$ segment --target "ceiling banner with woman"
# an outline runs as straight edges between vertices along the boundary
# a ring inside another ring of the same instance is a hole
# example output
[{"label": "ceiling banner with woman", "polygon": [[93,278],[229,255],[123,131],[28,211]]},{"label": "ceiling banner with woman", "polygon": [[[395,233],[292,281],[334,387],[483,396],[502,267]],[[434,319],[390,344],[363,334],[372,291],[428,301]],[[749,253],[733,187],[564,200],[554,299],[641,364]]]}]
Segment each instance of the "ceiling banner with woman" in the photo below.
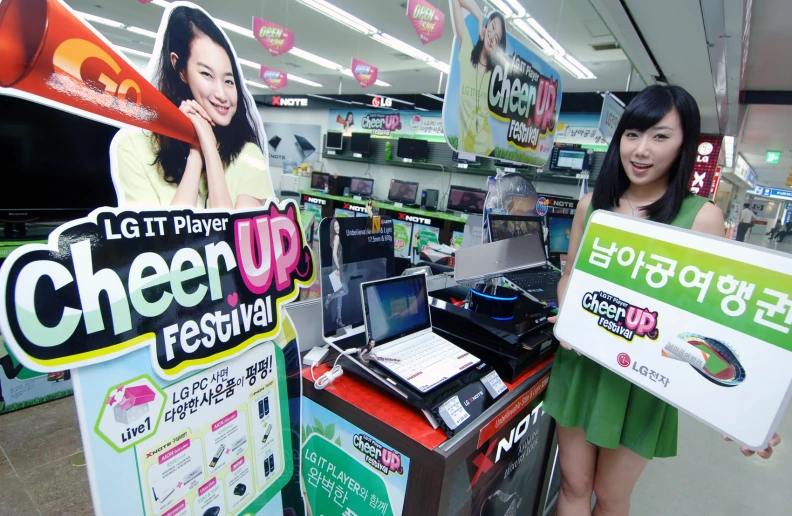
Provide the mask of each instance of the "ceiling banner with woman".
[{"label": "ceiling banner with woman", "polygon": [[478,0],[449,0],[455,38],[452,50],[451,69],[447,84],[443,114],[445,136],[451,147],[458,151],[541,167],[545,164],[552,150],[562,97],[561,77],[558,72],[509,33],[510,28],[501,12],[495,10],[483,11]]}]

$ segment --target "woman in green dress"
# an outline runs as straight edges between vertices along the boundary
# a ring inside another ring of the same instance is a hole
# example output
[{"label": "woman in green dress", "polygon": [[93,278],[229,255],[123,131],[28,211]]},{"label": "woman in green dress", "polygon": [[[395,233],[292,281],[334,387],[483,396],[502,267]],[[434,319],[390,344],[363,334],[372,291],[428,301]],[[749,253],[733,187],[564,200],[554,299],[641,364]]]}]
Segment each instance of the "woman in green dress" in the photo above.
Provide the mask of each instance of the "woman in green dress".
[{"label": "woman in green dress", "polygon": [[[628,515],[632,491],[647,462],[654,457],[671,457],[677,454],[678,411],[646,391],[574,351],[563,342],[555,360],[543,407],[557,422],[562,485],[558,503],[558,516],[591,515],[591,494],[596,493],[595,515]],[[593,193],[580,200],[571,231],[567,269],[571,270],[585,227],[592,212],[599,209],[660,222],[717,236],[724,237],[724,221],[722,211],[704,198],[691,195],[687,185],[695,163],[700,131],[700,116],[697,104],[690,94],[680,87],[655,85],[644,89],[626,108],[611,142]],[[566,269],[558,286],[559,300],[563,298],[569,276]],[[772,452],[772,447],[758,454],[766,459]],[[771,447],[779,441],[775,435]]]}]

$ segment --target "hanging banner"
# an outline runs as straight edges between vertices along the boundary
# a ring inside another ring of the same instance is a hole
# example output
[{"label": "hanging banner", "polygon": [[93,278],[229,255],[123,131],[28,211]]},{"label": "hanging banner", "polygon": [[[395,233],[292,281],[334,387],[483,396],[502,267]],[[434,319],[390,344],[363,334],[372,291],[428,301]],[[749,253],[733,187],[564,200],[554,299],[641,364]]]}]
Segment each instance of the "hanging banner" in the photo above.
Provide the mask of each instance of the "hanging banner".
[{"label": "hanging banner", "polygon": [[390,446],[379,441],[362,430],[306,397],[304,401],[304,418],[306,422],[302,430],[302,459],[303,463],[302,476],[306,502],[310,509],[309,514],[329,516],[365,515],[398,516],[402,514],[410,466],[410,459]]},{"label": "hanging banner", "polygon": [[789,335],[792,324],[792,259],[788,255],[668,226],[597,210],[591,217],[578,254],[555,329],[556,336],[593,360],[752,450],[765,448],[786,407],[792,388],[792,344]]},{"label": "hanging banner", "polygon": [[451,58],[451,70],[447,83],[443,113],[444,132],[449,144],[454,150],[541,167],[546,163],[552,151],[562,96],[561,78],[558,72],[511,35],[502,13],[493,10],[485,18],[476,0],[465,2],[473,11],[461,7],[459,0],[449,0],[455,38]]},{"label": "hanging banner", "polygon": [[342,131],[346,137],[354,133],[369,133],[373,137],[392,138],[406,137],[433,141],[444,142],[443,124],[441,112],[423,111],[407,111],[403,110],[390,112],[383,109],[365,110],[361,109],[353,110],[329,110],[328,129],[332,131]]},{"label": "hanging banner", "polygon": [[688,187],[691,193],[703,197],[708,198],[712,192],[717,172],[717,164],[720,153],[722,141],[722,136],[702,134],[700,137],[700,142],[697,148],[697,154],[696,163]]},{"label": "hanging banner", "polygon": [[134,66],[91,26],[85,23],[67,6],[59,0],[4,0],[0,5],[0,41],[2,45],[4,62],[0,70],[0,87],[13,88],[37,96],[37,101],[52,106],[65,105],[82,111],[90,118],[99,117],[142,128],[190,143],[198,142],[193,124],[173,103],[137,72]]},{"label": "hanging banner", "polygon": [[604,96],[602,110],[599,123],[599,132],[608,145],[612,139],[625,108],[611,93],[606,93]]},{"label": "hanging banner", "polygon": [[260,77],[264,82],[268,86],[273,90],[277,90],[286,87],[288,84],[288,77],[286,73],[264,66],[262,66],[260,70]]},{"label": "hanging banner", "polygon": [[289,52],[294,46],[294,32],[274,23],[254,16],[253,19],[253,35],[272,56],[277,56]]},{"label": "hanging banner", "polygon": [[423,44],[427,44],[442,37],[444,28],[445,14],[437,7],[429,3],[425,0],[409,0],[407,7],[407,15],[413,27]]},{"label": "hanging banner", "polygon": [[352,58],[352,71],[353,75],[361,87],[365,88],[372,85],[376,82],[378,74],[378,68],[355,58]]}]

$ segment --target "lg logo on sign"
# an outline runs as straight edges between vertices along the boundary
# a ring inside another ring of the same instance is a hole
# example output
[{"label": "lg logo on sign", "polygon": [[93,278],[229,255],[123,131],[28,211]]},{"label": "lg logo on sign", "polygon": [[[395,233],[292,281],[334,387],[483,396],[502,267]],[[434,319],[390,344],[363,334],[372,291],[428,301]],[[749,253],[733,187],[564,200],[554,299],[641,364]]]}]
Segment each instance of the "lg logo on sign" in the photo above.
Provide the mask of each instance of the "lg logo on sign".
[{"label": "lg logo on sign", "polygon": [[308,107],[308,98],[286,98],[278,96],[273,96],[272,106],[293,107]]},{"label": "lg logo on sign", "polygon": [[707,163],[709,160],[709,156],[714,149],[713,145],[709,142],[703,142],[698,146],[698,150],[697,163]]},{"label": "lg logo on sign", "polygon": [[391,98],[383,97],[374,97],[372,100],[372,105],[376,107],[391,107],[393,102]]}]

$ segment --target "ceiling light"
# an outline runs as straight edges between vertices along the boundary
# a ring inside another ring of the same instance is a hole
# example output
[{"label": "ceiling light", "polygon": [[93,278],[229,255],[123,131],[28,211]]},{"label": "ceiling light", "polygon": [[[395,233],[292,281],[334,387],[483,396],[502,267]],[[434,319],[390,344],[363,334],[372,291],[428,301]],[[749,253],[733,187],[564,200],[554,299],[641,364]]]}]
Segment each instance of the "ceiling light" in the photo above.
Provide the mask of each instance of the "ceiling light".
[{"label": "ceiling light", "polygon": [[416,110],[423,111],[428,111],[428,109],[423,108],[419,107],[415,107]]},{"label": "ceiling light", "polygon": [[125,47],[117,46],[116,46],[117,49],[126,54],[130,54],[140,56],[140,57],[151,58],[153,54]]},{"label": "ceiling light", "polygon": [[217,25],[223,28],[252,39],[255,39],[252,30],[239,26],[221,19],[213,18]]},{"label": "ceiling light", "polygon": [[163,8],[167,8],[170,4],[172,2],[170,2],[163,0],[153,0],[149,3],[156,5]]},{"label": "ceiling light", "polygon": [[297,0],[298,2],[319,12],[353,29],[366,35],[374,34],[378,32],[376,28],[359,19],[347,12],[323,0]]},{"label": "ceiling light", "polygon": [[562,55],[566,54],[562,46],[553,38],[549,34],[535,18],[529,18],[526,22],[532,26],[541,36],[543,38],[551,45],[556,52]]},{"label": "ceiling light", "polygon": [[289,53],[298,57],[305,60],[310,61],[321,66],[338,71],[342,71],[344,67],[332,61],[323,58],[311,53],[295,47],[289,51]]},{"label": "ceiling light", "polygon": [[133,26],[125,26],[126,30],[141,35],[149,37],[156,40],[157,34],[158,33]]},{"label": "ceiling light", "polygon": [[562,55],[554,55],[554,60],[573,76],[578,79],[584,79],[587,77],[579,70]]},{"label": "ceiling light", "polygon": [[538,33],[526,23],[526,21],[522,19],[518,19],[513,22],[514,26],[535,44],[540,47],[545,54],[552,55],[554,51],[551,45]]},{"label": "ceiling light", "polygon": [[424,62],[430,66],[449,75],[450,69],[449,65],[436,59],[428,54],[390,35],[383,33],[379,33],[370,36],[375,40],[387,46],[412,57],[416,59]]},{"label": "ceiling light", "polygon": [[435,100],[440,102],[444,102],[444,99],[436,95],[427,93],[422,93],[421,95]]},{"label": "ceiling light", "polygon": [[[288,80],[308,85],[314,87],[322,87],[323,85],[319,83],[291,74],[287,74]],[[263,67],[258,63],[242,58],[238,58],[238,61],[241,65],[249,67],[258,71]]]},{"label": "ceiling light", "polygon": [[572,56],[567,54],[566,59],[585,75],[585,79],[594,79],[596,78],[591,71]]},{"label": "ceiling light", "polygon": [[291,81],[304,84],[309,86],[316,87],[322,87],[323,85],[319,83],[291,74],[287,74],[288,81]]},{"label": "ceiling light", "polygon": [[374,84],[382,87],[389,87],[393,86],[391,84],[381,80],[376,80]]},{"label": "ceiling light", "polygon": [[511,6],[515,13],[517,17],[523,17],[527,14],[525,9],[523,7],[518,0],[507,0],[508,4]]},{"label": "ceiling light", "polygon": [[257,87],[263,89],[270,89],[269,87],[263,84],[256,82],[248,80],[245,80],[245,83],[250,86]]},{"label": "ceiling light", "polygon": [[121,29],[125,28],[124,24],[116,21],[82,12],[76,11],[76,14],[85,20],[90,22]]},{"label": "ceiling light", "polygon": [[509,7],[503,0],[488,0],[491,4],[497,8],[503,14],[505,18],[509,18],[515,15],[514,13]]}]

